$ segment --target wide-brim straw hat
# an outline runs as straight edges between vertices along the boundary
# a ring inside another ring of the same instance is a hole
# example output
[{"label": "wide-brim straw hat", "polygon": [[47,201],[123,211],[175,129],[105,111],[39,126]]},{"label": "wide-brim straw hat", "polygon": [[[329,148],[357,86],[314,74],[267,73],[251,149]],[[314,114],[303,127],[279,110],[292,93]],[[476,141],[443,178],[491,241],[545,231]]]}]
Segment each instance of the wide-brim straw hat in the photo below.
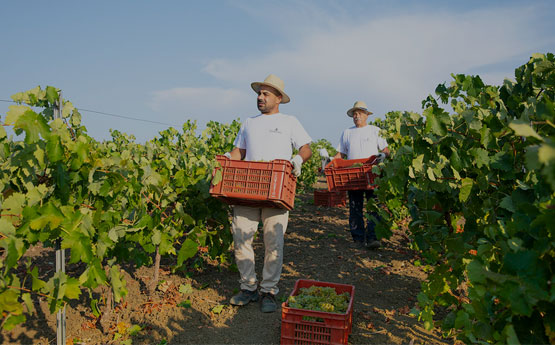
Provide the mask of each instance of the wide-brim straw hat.
[{"label": "wide-brim straw hat", "polygon": [[263,82],[255,82],[251,83],[251,86],[254,91],[258,93],[262,84],[273,88],[281,94],[282,98],[280,103],[284,104],[289,102],[290,100],[289,96],[284,92],[284,82],[280,78],[273,74],[269,74]]},{"label": "wide-brim straw hat", "polygon": [[369,115],[373,114],[372,112],[368,110],[368,108],[365,102],[361,101],[356,101],[353,107],[347,111],[347,115],[350,117],[354,117],[353,116],[354,111],[358,109],[361,110],[365,111]]}]

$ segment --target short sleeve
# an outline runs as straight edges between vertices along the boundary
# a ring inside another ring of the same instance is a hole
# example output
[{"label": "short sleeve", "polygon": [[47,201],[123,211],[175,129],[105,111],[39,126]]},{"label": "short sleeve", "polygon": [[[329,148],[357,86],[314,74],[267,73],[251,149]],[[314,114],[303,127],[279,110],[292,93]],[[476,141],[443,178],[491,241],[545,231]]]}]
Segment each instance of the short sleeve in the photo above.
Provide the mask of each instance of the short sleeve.
[{"label": "short sleeve", "polygon": [[241,126],[237,136],[234,142],[234,146],[240,149],[246,149],[246,143],[245,132],[246,120]]},{"label": "short sleeve", "polygon": [[338,152],[342,154],[348,155],[348,150],[346,145],[345,140],[346,131],[343,131],[340,137],[339,143],[337,149]]},{"label": "short sleeve", "polygon": [[378,138],[377,142],[378,146],[378,150],[380,151],[388,147],[387,141],[380,135],[379,134],[379,129],[378,132]]},{"label": "short sleeve", "polygon": [[312,139],[308,134],[297,118],[293,117],[292,119],[291,140],[292,144],[295,149],[298,149],[306,144],[312,142]]}]

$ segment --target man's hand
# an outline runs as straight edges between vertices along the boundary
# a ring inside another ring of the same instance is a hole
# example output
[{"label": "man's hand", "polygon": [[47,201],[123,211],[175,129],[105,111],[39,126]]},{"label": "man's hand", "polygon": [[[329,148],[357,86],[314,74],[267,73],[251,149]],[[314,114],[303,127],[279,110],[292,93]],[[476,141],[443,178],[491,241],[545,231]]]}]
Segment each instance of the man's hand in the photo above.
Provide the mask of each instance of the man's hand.
[{"label": "man's hand", "polygon": [[229,159],[231,159],[231,153],[229,152],[227,152],[223,155]]},{"label": "man's hand", "polygon": [[321,162],[321,171],[324,171],[326,166],[334,159],[331,157],[326,157],[328,158],[323,158]]},{"label": "man's hand", "polygon": [[303,158],[299,155],[297,155],[290,161],[293,165],[293,174],[297,177],[299,177],[301,173],[301,167],[303,162]]}]

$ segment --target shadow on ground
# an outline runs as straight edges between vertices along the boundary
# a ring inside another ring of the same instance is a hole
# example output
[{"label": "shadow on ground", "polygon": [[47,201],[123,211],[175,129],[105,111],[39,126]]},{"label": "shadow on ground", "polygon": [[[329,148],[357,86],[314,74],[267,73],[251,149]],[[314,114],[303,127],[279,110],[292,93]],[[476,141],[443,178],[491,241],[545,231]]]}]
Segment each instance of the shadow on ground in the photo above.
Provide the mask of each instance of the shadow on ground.
[{"label": "shadow on ground", "polygon": [[[285,238],[284,263],[278,300],[285,301],[299,278],[354,285],[355,289],[353,323],[349,344],[409,344],[453,344],[452,340],[442,339],[437,332],[427,332],[408,312],[415,305],[421,282],[426,274],[413,264],[416,255],[406,248],[407,235],[397,231],[379,250],[371,251],[350,248],[351,237],[348,228],[348,211],[347,207],[329,208],[314,206],[311,192],[298,197],[295,208],[290,214],[290,221]],[[67,332],[69,342],[95,344],[115,343],[130,338],[137,344],[239,344],[280,343],[281,311],[269,314],[260,313],[258,303],[252,303],[244,307],[229,306],[228,299],[238,291],[238,274],[230,264],[212,264],[196,270],[193,275],[171,274],[168,266],[162,265],[161,280],[165,282],[166,290],[156,292],[154,296],[146,295],[146,285],[152,274],[152,267],[126,268],[128,295],[124,303],[117,306],[111,327],[102,333],[91,321],[88,296],[68,308]],[[0,343],[43,344],[55,342],[56,329],[55,315],[50,315],[46,302],[35,298],[36,313],[23,325],[9,332],[3,331],[0,336]],[[52,250],[39,249],[32,259],[45,265],[40,268],[44,277],[50,274],[55,254]],[[263,254],[263,239],[260,233],[255,240],[257,274],[261,277]],[[142,330],[131,338],[125,331],[133,324],[141,325]],[[189,294],[178,293],[179,286],[191,284],[192,290]],[[190,300],[190,308],[181,302]]]}]

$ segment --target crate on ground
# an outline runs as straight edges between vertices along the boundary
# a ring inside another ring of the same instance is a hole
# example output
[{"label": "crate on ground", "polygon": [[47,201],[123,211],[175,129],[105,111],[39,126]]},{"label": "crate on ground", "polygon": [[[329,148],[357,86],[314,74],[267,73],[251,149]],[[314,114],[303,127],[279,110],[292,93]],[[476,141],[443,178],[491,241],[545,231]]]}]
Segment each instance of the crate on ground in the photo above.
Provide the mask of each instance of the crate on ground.
[{"label": "crate on ground", "polygon": [[376,156],[370,156],[372,157],[361,159],[354,159],[348,160],[340,159],[336,159],[328,163],[324,171],[326,176],[327,183],[329,191],[367,190],[376,188],[374,181],[376,174],[372,173],[372,169],[376,162]]},{"label": "crate on ground", "polygon": [[318,190],[314,190],[314,203],[316,206],[335,207],[342,207],[346,205],[346,191],[329,191],[326,189],[320,189]]},{"label": "crate on ground", "polygon": [[292,164],[286,160],[275,160],[268,162],[263,162],[236,160],[231,160],[221,154],[215,157],[221,166],[214,169],[212,181],[209,192],[214,197],[219,199],[228,204],[256,207],[260,207],[281,208],[291,210],[294,205],[296,186],[296,178],[292,172]]},{"label": "crate on ground", "polygon": [[311,280],[299,279],[296,283],[291,296],[296,296],[301,288],[309,288],[310,286],[333,287],[338,295],[347,291],[350,295],[350,299],[346,313],[342,314],[299,309],[289,307],[287,302],[282,303],[281,344],[348,344],[348,335],[351,333],[353,317],[353,306],[355,287],[351,285],[334,283]]}]

